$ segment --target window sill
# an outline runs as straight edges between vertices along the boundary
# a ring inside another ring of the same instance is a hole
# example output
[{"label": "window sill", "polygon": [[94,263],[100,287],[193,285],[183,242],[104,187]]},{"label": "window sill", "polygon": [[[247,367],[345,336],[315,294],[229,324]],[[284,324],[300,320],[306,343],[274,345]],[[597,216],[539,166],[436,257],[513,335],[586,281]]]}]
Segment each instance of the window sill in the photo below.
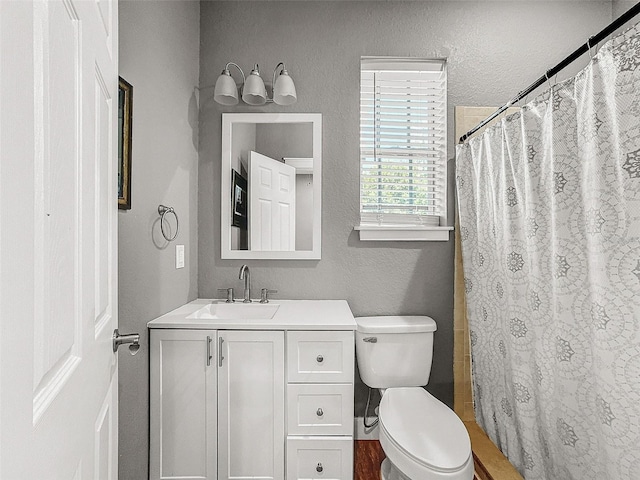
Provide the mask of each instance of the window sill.
[{"label": "window sill", "polygon": [[361,241],[449,241],[449,232],[453,230],[453,226],[412,226],[400,225],[396,226],[384,225],[358,225],[353,228],[359,232],[359,237]]}]

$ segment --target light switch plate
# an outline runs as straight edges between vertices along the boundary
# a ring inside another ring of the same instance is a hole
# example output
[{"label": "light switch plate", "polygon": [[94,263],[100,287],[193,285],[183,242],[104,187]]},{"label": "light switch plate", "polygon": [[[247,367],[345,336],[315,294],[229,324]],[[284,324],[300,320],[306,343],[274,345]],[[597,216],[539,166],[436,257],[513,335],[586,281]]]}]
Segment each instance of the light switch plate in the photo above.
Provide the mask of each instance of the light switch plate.
[{"label": "light switch plate", "polygon": [[184,268],[185,264],[185,254],[184,245],[176,245],[176,269]]}]

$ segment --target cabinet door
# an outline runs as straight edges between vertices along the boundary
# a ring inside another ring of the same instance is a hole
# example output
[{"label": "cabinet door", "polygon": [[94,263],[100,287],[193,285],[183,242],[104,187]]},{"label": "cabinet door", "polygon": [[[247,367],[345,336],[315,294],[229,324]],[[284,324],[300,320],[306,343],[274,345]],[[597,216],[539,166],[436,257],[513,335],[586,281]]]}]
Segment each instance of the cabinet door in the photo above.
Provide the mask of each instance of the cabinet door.
[{"label": "cabinet door", "polygon": [[197,479],[216,480],[216,445],[217,400],[216,393],[216,332],[203,330],[152,329],[150,335],[150,480],[169,479],[193,480]]},{"label": "cabinet door", "polygon": [[287,333],[288,363],[288,381],[299,383],[354,383],[354,364],[355,350],[354,333],[350,331],[291,331]]},{"label": "cabinet door", "polygon": [[289,384],[287,393],[288,401],[288,426],[287,431],[288,435],[352,435],[354,426],[353,412],[354,408],[354,397],[353,384]]},{"label": "cabinet door", "polygon": [[353,480],[353,442],[352,437],[337,437],[307,436],[305,437],[289,437],[287,443],[287,480],[311,480],[315,479],[330,480]]},{"label": "cabinet door", "polygon": [[284,454],[285,438],[284,415],[284,331],[219,331],[219,359],[218,405],[219,411],[218,446],[218,480],[272,479],[280,480],[284,479]]}]

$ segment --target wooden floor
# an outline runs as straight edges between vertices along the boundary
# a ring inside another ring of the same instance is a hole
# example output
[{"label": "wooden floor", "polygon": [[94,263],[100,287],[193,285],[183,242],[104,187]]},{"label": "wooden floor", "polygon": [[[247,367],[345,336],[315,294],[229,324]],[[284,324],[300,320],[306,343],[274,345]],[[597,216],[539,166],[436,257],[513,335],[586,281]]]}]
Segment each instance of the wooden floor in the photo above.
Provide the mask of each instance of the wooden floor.
[{"label": "wooden floor", "polygon": [[355,472],[354,480],[380,480],[380,466],[385,457],[385,455],[378,440],[355,440],[354,456]]},{"label": "wooden floor", "polygon": [[[378,440],[355,440],[354,455],[355,473],[354,480],[380,480],[380,466],[385,457],[385,455]],[[474,473],[474,480],[479,480],[477,476]]]}]

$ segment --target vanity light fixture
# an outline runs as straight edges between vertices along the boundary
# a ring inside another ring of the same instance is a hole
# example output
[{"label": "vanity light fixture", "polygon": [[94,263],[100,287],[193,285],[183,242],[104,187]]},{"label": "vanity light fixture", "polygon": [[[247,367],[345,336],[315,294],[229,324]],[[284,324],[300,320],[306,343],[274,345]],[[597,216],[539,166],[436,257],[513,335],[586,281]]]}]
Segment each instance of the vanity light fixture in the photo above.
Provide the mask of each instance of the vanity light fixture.
[{"label": "vanity light fixture", "polygon": [[296,102],[297,98],[295,86],[283,62],[279,63],[274,69],[272,87],[272,98],[268,97],[266,88],[259,71],[257,63],[247,78],[242,70],[236,63],[228,62],[216,82],[214,93],[214,100],[223,105],[235,105],[239,103],[238,87],[230,73],[229,66],[233,65],[239,70],[242,76],[242,83],[240,87],[242,91],[242,100],[249,105],[263,105],[267,103],[275,103],[279,105],[291,105]]}]

